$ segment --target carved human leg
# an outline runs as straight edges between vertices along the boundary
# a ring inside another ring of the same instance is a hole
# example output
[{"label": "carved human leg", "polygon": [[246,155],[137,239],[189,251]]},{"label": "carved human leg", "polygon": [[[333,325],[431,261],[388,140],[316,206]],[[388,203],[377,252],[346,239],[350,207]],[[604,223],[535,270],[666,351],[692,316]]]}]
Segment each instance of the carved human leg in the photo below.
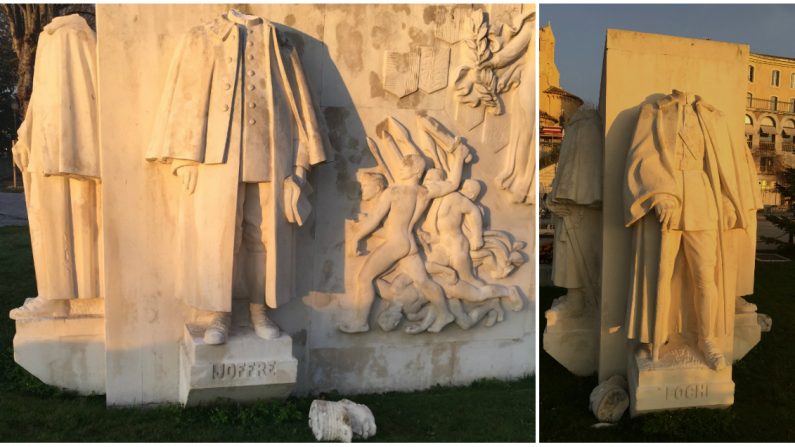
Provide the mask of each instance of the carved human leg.
[{"label": "carved human leg", "polygon": [[711,230],[707,231],[683,231],[682,244],[684,252],[694,285],[698,325],[698,346],[704,355],[706,363],[713,369],[720,370],[728,365],[718,345],[714,331],[717,314],[717,304],[720,297],[716,281],[715,272],[717,261],[717,231]]},{"label": "carved human leg", "polygon": [[378,277],[386,272],[398,261],[403,257],[408,250],[405,243],[401,241],[392,241],[388,240],[368,255],[360,269],[356,286],[355,306],[353,320],[338,324],[338,329],[344,332],[352,333],[365,332],[369,330],[368,318],[376,293],[374,282]]},{"label": "carved human leg", "polygon": [[406,333],[418,333],[426,330],[430,332],[439,332],[448,324],[454,321],[455,317],[448,309],[445,294],[441,286],[431,279],[420,256],[416,253],[408,256],[401,261],[401,266],[406,274],[412,279],[420,291],[423,297],[429,301],[431,307],[422,322],[418,324],[407,326]]}]

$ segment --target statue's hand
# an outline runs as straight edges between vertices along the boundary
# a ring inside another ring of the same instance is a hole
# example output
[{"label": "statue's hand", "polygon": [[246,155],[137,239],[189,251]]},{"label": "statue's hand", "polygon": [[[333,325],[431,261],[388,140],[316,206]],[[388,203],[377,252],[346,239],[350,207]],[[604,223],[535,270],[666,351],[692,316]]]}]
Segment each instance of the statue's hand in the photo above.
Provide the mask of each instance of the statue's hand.
[{"label": "statue's hand", "polygon": [[174,173],[179,177],[188,194],[193,194],[195,190],[197,182],[198,174],[198,164],[186,164],[177,168]]},{"label": "statue's hand", "polygon": [[285,214],[288,222],[302,226],[311,212],[311,205],[304,195],[303,187],[308,187],[308,183],[301,178],[295,175],[286,177],[283,183],[283,194]]},{"label": "statue's hand", "polygon": [[724,200],[723,213],[723,221],[725,229],[733,229],[737,222],[737,215],[735,207],[728,200]]},{"label": "statue's hand", "polygon": [[658,216],[660,222],[664,230],[670,229],[670,224],[671,226],[673,216],[677,208],[677,203],[675,199],[668,197],[662,197],[657,199],[654,208]]},{"label": "statue's hand", "polygon": [[28,149],[22,145],[17,145],[12,148],[13,158],[14,164],[22,171],[26,170],[29,163],[29,157],[30,155]]},{"label": "statue's hand", "polygon": [[351,242],[351,246],[350,244],[348,255],[351,257],[355,257],[360,256],[364,253],[360,250],[360,245],[361,239],[357,236],[355,236]]}]

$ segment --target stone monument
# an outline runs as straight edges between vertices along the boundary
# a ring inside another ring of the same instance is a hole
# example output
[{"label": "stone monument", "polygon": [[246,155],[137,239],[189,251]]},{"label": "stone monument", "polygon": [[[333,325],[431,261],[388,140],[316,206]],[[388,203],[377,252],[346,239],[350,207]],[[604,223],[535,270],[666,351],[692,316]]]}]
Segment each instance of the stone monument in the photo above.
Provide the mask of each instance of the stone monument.
[{"label": "stone monument", "polygon": [[38,40],[32,95],[13,150],[14,162],[23,174],[38,296],[27,299],[21,307],[11,310],[10,317],[16,321],[16,334],[14,338],[14,357],[17,362],[43,381],[85,393],[98,393],[104,390],[105,377],[103,280],[102,275],[102,239],[100,153],[97,131],[97,90],[96,35],[83,18],[76,14],[56,18],[45,26]]},{"label": "stone monument", "polygon": [[603,131],[600,117],[595,109],[583,106],[572,117],[566,126],[566,135],[562,144],[555,177],[546,199],[546,204],[554,216],[555,233],[552,278],[554,285],[567,289],[567,294],[555,300],[545,315],[547,324],[544,334],[544,349],[555,359],[575,374],[585,376],[592,374],[597,370],[598,346],[598,313],[600,286],[602,177],[603,166]]},{"label": "stone monument", "polygon": [[671,408],[727,406],[733,404],[734,386],[731,376],[736,319],[756,309],[739,297],[753,293],[754,248],[756,237],[755,214],[761,203],[751,154],[742,142],[742,121],[743,97],[730,92],[743,91],[748,46],[608,29],[606,45],[601,107],[605,118],[605,169],[599,372],[600,382],[616,375],[626,375],[629,384],[630,414]]},{"label": "stone monument", "polygon": [[[57,18],[40,39],[39,58],[81,58],[68,66],[90,68],[84,78],[70,72],[68,92],[75,101],[70,128],[82,131],[52,159],[60,163],[80,155],[82,170],[38,171],[41,135],[36,116],[51,86],[35,86],[29,141],[22,135],[14,155],[32,179],[25,188],[32,196],[43,179],[59,188],[55,207],[37,211],[35,199],[29,202],[39,296],[17,311],[16,361],[48,383],[85,392],[105,393],[107,405],[138,405],[175,402],[191,405],[221,398],[248,400],[335,391],[344,393],[423,389],[438,384],[466,384],[481,378],[515,379],[534,373],[534,268],[530,258],[535,237],[534,68],[535,11],[533,5],[97,5],[97,37],[67,18],[85,54],[46,51],[47,39],[59,37]],[[45,255],[62,251],[59,238],[77,227],[73,295],[45,292],[62,265]],[[94,203],[78,195],[91,187]],[[36,69],[37,79],[57,71]],[[72,214],[60,211],[68,203]]]}]

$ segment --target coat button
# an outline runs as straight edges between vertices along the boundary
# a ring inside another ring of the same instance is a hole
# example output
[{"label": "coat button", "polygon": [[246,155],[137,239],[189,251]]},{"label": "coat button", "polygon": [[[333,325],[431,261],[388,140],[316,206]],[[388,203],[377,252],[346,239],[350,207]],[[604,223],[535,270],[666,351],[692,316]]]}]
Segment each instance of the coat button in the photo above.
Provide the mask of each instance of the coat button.
[{"label": "coat button", "polygon": [[250,103],[249,104],[249,108],[256,108],[256,104],[252,102]]},{"label": "coat button", "polygon": [[248,73],[247,71],[248,76],[254,76],[255,72],[252,70],[248,70]]},{"label": "coat button", "polygon": [[228,62],[231,63],[233,62],[233,58],[232,57],[228,57]]},{"label": "coat button", "polygon": [[250,39],[247,43],[248,46],[253,46],[254,42],[251,40]]},{"label": "coat button", "polygon": [[252,61],[254,60],[254,55],[252,54],[249,55],[249,60],[253,60]]},{"label": "coat button", "polygon": [[252,120],[249,120],[249,124],[252,125],[256,124],[256,121],[254,119],[250,119]]},{"label": "coat button", "polygon": [[249,84],[248,87],[249,90],[252,91],[256,88],[255,87],[253,84]]},{"label": "coat button", "polygon": [[227,90],[231,89],[231,85],[230,83],[226,83],[224,87]]},{"label": "coat button", "polygon": [[223,107],[223,111],[229,111],[229,105],[224,105]]}]

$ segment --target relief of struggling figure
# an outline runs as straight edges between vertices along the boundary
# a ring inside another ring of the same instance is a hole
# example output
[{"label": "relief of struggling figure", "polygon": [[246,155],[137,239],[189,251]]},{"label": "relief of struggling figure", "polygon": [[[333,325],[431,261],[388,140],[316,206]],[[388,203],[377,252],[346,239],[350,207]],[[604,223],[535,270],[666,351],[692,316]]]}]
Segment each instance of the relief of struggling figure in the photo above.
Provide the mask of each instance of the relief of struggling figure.
[{"label": "relief of struggling figure", "polygon": [[231,10],[210,23],[193,28],[182,38],[172,59],[146,159],[170,163],[172,173],[180,178],[188,194],[182,202],[180,229],[182,233],[180,293],[195,309],[212,312],[212,319],[203,336],[207,344],[221,344],[227,340],[232,309],[233,269],[239,269],[246,283],[251,321],[257,335],[266,339],[276,338],[281,330],[266,316],[266,305],[275,308],[291,299],[295,287],[294,228],[305,223],[311,208],[306,196],[310,191],[306,176],[311,167],[326,160],[323,140],[298,53],[278,32],[273,24],[262,18]]},{"label": "relief of struggling figure", "polygon": [[643,105],[627,159],[624,195],[626,226],[633,228],[633,263],[626,324],[628,337],[646,347],[643,352],[655,362],[661,357],[666,344],[679,334],[703,355],[705,363],[715,371],[729,365],[736,298],[753,290],[752,277],[744,274],[738,279],[738,273],[754,269],[753,256],[740,256],[755,240],[755,212],[761,205],[754,166],[746,146],[736,142],[722,113],[696,95],[674,91],[661,100]]},{"label": "relief of struggling figure", "polygon": [[102,296],[100,261],[101,256],[100,169],[100,159],[97,132],[96,45],[95,33],[81,16],[76,14],[54,18],[45,28],[38,39],[32,95],[13,150],[14,162],[22,172],[28,213],[38,296],[27,300],[24,305],[9,312],[12,319],[24,319],[46,316],[63,317],[68,316],[76,298],[98,298]]},{"label": "relief of struggling figure", "polygon": [[[363,186],[363,201],[373,203],[357,224],[351,245],[351,256],[367,255],[357,274],[353,299],[354,315],[350,320],[338,324],[339,329],[346,332],[364,332],[369,330],[369,316],[377,294],[389,303],[377,319],[383,330],[393,330],[405,318],[410,321],[405,330],[409,333],[438,332],[453,321],[466,330],[484,318],[488,326],[503,319],[502,300],[514,311],[522,310],[523,300],[517,287],[486,283],[479,276],[479,269],[489,273],[495,279],[506,277],[527,260],[520,251],[525,244],[513,241],[507,233],[484,229],[482,212],[475,202],[480,194],[480,183],[473,180],[462,181],[464,165],[472,161],[471,150],[460,138],[453,135],[432,118],[419,116],[417,122],[422,139],[418,144],[413,141],[408,130],[393,117],[384,121],[376,128],[382,144],[368,138],[369,146],[378,164],[376,172],[365,171],[359,175]],[[361,242],[373,236],[378,230],[384,242],[365,254],[361,249]],[[429,169],[428,160],[435,166]]]}]

